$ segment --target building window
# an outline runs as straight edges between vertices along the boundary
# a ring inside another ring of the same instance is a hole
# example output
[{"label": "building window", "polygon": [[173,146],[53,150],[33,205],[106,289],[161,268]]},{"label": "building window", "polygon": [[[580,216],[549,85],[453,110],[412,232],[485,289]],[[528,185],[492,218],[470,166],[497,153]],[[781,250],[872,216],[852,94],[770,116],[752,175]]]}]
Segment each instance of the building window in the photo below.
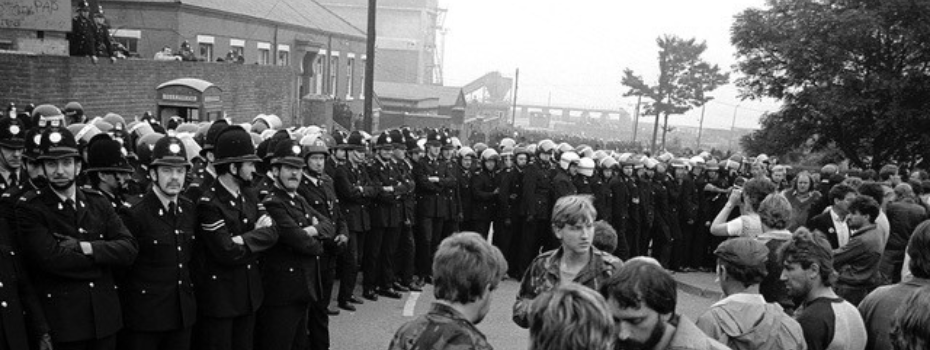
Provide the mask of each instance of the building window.
[{"label": "building window", "polygon": [[317,56],[313,65],[313,73],[314,85],[313,94],[322,94],[324,77],[324,60],[326,60],[326,56],[322,53]]},{"label": "building window", "polygon": [[277,64],[280,66],[288,66],[289,64],[289,49],[290,49],[289,45],[285,45],[281,44],[283,45],[278,45],[278,60]]},{"label": "building window", "polygon": [[214,36],[198,35],[197,40],[199,51],[200,58],[207,62],[212,62],[215,56],[214,53]]},{"label": "building window", "polygon": [[231,49],[229,54],[227,54],[227,60],[230,61],[236,62],[240,61],[244,62],[244,53],[245,41],[240,39],[230,39],[230,45]]},{"label": "building window", "polygon": [[352,99],[353,95],[353,88],[354,86],[353,81],[355,69],[354,64],[355,64],[355,60],[353,56],[349,56],[347,59],[346,73],[347,77],[346,98],[347,100]]},{"label": "building window", "polygon": [[257,44],[258,54],[258,65],[267,65],[271,64],[271,43],[266,43],[258,42]]},{"label": "building window", "polygon": [[0,50],[13,50],[13,42],[10,40],[0,40]]},{"label": "building window", "polygon": [[141,30],[116,29],[118,30],[110,30],[112,38],[129,52],[128,56],[139,57],[138,48],[138,44],[141,37]]},{"label": "building window", "polygon": [[333,55],[330,59],[330,70],[329,75],[330,79],[329,83],[330,83],[328,94],[332,96],[336,96],[337,92],[338,84],[338,77],[339,57]]}]

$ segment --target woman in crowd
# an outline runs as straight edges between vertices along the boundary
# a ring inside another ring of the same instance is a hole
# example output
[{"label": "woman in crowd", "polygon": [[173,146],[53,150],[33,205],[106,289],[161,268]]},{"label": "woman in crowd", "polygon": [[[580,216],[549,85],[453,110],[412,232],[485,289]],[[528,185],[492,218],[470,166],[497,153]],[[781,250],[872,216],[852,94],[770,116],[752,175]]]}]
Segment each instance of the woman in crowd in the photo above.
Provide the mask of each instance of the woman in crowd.
[{"label": "woman in crowd", "polygon": [[818,202],[823,194],[813,189],[813,179],[810,173],[806,171],[802,171],[795,176],[793,187],[783,192],[784,196],[790,204],[792,212],[790,224],[787,229],[792,232],[799,227],[804,225],[807,221],[810,213],[809,212],[813,204]]}]

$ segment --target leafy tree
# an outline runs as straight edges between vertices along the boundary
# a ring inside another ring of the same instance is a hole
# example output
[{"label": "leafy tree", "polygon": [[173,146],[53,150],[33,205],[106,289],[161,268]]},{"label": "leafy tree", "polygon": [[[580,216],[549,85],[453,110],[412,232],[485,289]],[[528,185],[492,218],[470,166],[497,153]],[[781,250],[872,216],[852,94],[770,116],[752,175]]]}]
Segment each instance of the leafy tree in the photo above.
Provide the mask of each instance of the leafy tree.
[{"label": "leafy tree", "polygon": [[743,146],[753,151],[779,154],[808,142],[815,151],[835,146],[855,165],[862,167],[878,167],[890,161],[912,162],[921,158],[927,159],[930,151],[930,99],[930,22],[930,1],[889,0],[769,0],[765,9],[748,9],[737,16],[731,31],[731,40],[737,50],[737,68],[744,76],[736,80],[744,98],[770,97],[782,100],[784,104],[781,110],[763,119],[763,129],[743,139]]},{"label": "leafy tree", "polygon": [[672,115],[683,114],[693,108],[701,106],[711,99],[705,94],[728,82],[730,75],[721,72],[720,67],[705,62],[700,57],[707,47],[705,42],[696,43],[696,39],[683,39],[669,34],[656,39],[659,49],[659,76],[656,85],[649,85],[639,76],[629,69],[625,69],[622,84],[630,88],[623,96],[642,96],[651,101],[646,104],[645,115],[656,115],[657,119],[653,132],[651,151],[655,153],[659,123],[659,118],[664,117],[662,139],[662,148],[665,148],[666,134],[668,130],[668,117]]}]

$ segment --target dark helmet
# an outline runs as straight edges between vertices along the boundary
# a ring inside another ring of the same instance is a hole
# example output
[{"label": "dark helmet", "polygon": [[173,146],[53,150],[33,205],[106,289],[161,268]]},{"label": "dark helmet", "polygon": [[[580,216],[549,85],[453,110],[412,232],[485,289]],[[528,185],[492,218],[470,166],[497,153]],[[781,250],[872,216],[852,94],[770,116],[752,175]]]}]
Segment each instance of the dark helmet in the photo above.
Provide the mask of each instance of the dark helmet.
[{"label": "dark helmet", "polygon": [[166,129],[169,130],[176,130],[180,124],[181,125],[184,121],[180,116],[179,116],[173,116],[169,118]]},{"label": "dark helmet", "polygon": [[376,139],[373,148],[376,150],[385,149],[389,149],[389,150],[393,149],[393,139],[388,132],[381,132]]},{"label": "dark helmet", "polygon": [[82,116],[84,115],[84,110],[81,104],[77,102],[70,102],[65,105],[64,112],[65,116],[74,120],[75,117]]},{"label": "dark helmet", "polygon": [[444,135],[438,130],[434,129],[430,129],[427,133],[427,139],[426,144],[430,146],[442,146],[444,143]]},{"label": "dark helmet", "polygon": [[44,104],[38,106],[33,110],[32,115],[33,125],[41,128],[52,127],[66,127],[63,113],[56,107],[52,105]]},{"label": "dark helmet", "polygon": [[0,146],[13,149],[23,149],[25,146],[25,140],[26,128],[23,122],[17,118],[3,117],[0,121]]},{"label": "dark helmet", "polygon": [[260,162],[261,160],[255,153],[255,149],[250,134],[246,130],[239,126],[229,126],[222,130],[216,139],[215,149],[214,153],[216,157],[215,165],[248,162]]},{"label": "dark helmet", "polygon": [[346,140],[346,147],[350,149],[357,150],[363,150],[368,146],[368,141],[365,137],[360,131],[356,130],[351,133]]},{"label": "dark helmet", "polygon": [[348,144],[347,143],[348,135],[341,131],[336,130],[332,135],[335,141],[335,145],[333,148],[338,150],[339,149],[348,149],[350,148]]},{"label": "dark helmet", "polygon": [[25,136],[24,145],[23,157],[33,161],[37,160],[39,153],[39,145],[41,141],[42,131],[37,128],[33,128],[26,132]]},{"label": "dark helmet", "polygon": [[100,134],[89,143],[87,157],[87,172],[123,172],[130,173],[134,171],[126,157],[128,154],[120,142],[114,140],[105,134]]},{"label": "dark helmet", "polygon": [[393,147],[396,149],[405,149],[407,148],[406,144],[406,140],[401,130],[397,129],[393,129],[389,131],[389,135],[392,141]]},{"label": "dark helmet", "polygon": [[139,164],[149,164],[152,158],[155,146],[159,140],[166,136],[162,135],[164,134],[152,133],[142,137],[137,141],[136,146],[136,154],[138,158]]},{"label": "dark helmet", "polygon": [[82,0],[78,2],[78,6],[77,10],[80,11],[90,11],[90,7],[86,0]]},{"label": "dark helmet", "polygon": [[43,131],[40,141],[38,160],[54,160],[71,157],[80,158],[77,143],[72,133],[65,128],[61,127],[52,127]]},{"label": "dark helmet", "polygon": [[303,150],[297,141],[288,139],[286,140],[281,140],[276,144],[271,164],[276,165],[280,164],[287,165],[294,167],[301,168],[304,166]]},{"label": "dark helmet", "polygon": [[221,119],[214,122],[209,128],[206,134],[204,141],[203,147],[201,151],[201,156],[205,156],[205,152],[214,150],[218,136],[225,129],[229,127],[228,121]]},{"label": "dark helmet", "polygon": [[191,164],[188,159],[186,149],[182,140],[173,136],[166,136],[168,137],[163,137],[156,142],[151,155],[152,160],[150,164],[151,167],[160,166],[178,166],[191,167]]},{"label": "dark helmet", "polygon": [[409,151],[416,152],[421,151],[420,147],[417,142],[418,142],[418,137],[412,133],[409,129],[402,129],[402,133],[404,136],[404,142],[407,150]]},{"label": "dark helmet", "polygon": [[150,111],[146,111],[140,119],[141,121],[146,122],[153,125],[159,125],[159,122]]}]

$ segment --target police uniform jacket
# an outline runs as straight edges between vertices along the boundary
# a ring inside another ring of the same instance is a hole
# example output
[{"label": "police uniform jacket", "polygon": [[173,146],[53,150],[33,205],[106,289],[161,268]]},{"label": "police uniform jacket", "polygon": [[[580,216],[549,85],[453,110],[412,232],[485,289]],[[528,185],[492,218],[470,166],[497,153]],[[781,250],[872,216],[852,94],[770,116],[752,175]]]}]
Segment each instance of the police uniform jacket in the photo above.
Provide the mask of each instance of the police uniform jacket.
[{"label": "police uniform jacket", "polygon": [[[20,184],[12,181],[0,175],[0,193],[10,190],[19,186]],[[16,173],[18,179],[22,179],[21,178],[18,173],[17,175]],[[21,180],[17,182],[22,182]]]},{"label": "police uniform jacket", "polygon": [[608,183],[602,179],[600,175],[596,174],[593,176],[588,178],[591,189],[591,193],[594,197],[594,205],[597,211],[597,219],[600,220],[610,221],[611,213],[609,206],[609,198],[611,195],[608,187]]},{"label": "police uniform jacket", "polygon": [[553,186],[551,168],[551,163],[547,162],[538,162],[527,166],[524,175],[523,198],[520,208],[520,212],[527,217],[533,217],[538,220],[547,220],[551,217],[552,203],[552,188]]},{"label": "police uniform jacket", "polygon": [[567,170],[557,169],[554,173],[552,181],[553,181],[552,203],[554,204],[558,199],[565,196],[574,195],[578,193],[573,181]]},{"label": "police uniform jacket", "polygon": [[[275,187],[269,196],[263,201],[266,209],[274,221],[279,234],[278,243],[265,254],[262,267],[265,290],[265,304],[272,306],[303,304],[319,301],[324,294],[322,288],[319,256],[323,254],[323,239],[331,239],[335,234],[335,227],[331,219],[311,207],[300,194],[291,194],[281,188]],[[314,226],[318,232],[318,236],[310,237],[303,228]]]},{"label": "police uniform jacket", "polygon": [[337,167],[335,171],[335,187],[337,195],[340,201],[340,206],[345,216],[347,225],[349,230],[355,232],[366,232],[371,229],[370,214],[369,212],[371,199],[379,194],[379,188],[373,186],[364,165],[354,165],[348,162]]},{"label": "police uniform jacket", "polygon": [[609,207],[611,212],[609,221],[614,228],[621,236],[627,232],[632,208],[636,208],[632,201],[632,195],[630,185],[631,180],[623,175],[619,175],[612,178],[608,184],[609,198]]},{"label": "police uniform jacket", "polygon": [[640,178],[637,181],[638,193],[640,202],[640,206],[639,204],[641,223],[645,226],[641,227],[648,230],[652,228],[655,222],[656,211],[654,201],[654,192],[653,183],[650,179]]},{"label": "police uniform jacket", "polygon": [[198,224],[194,203],[182,197],[177,197],[175,213],[170,213],[156,193],[150,191],[134,204],[127,203],[120,211],[122,220],[134,235],[139,245],[139,253],[133,265],[120,279],[120,292],[126,328],[138,331],[154,332],[174,330],[191,327],[196,319],[196,300],[191,275],[190,264],[193,252],[194,236]]},{"label": "police uniform jacket", "polygon": [[472,186],[474,195],[473,206],[473,214],[475,220],[490,221],[494,218],[502,217],[498,209],[500,201],[498,185],[496,173],[483,168],[476,172],[472,180]]},{"label": "police uniform jacket", "polygon": [[462,221],[464,215],[462,207],[462,191],[461,184],[463,180],[462,171],[460,166],[452,160],[443,160],[442,164],[447,168],[447,172],[452,175],[453,182],[452,186],[444,187],[443,194],[446,198],[452,199],[446,203],[449,205],[450,218],[458,222]]},{"label": "police uniform jacket", "polygon": [[479,216],[479,214],[474,206],[478,204],[477,199],[477,194],[474,188],[474,181],[480,171],[471,170],[463,168],[460,164],[455,164],[456,176],[458,184],[457,190],[459,199],[458,212],[461,213],[464,220],[482,220],[491,218]]},{"label": "police uniform jacket", "polygon": [[298,188],[298,192],[311,207],[318,212],[328,217],[335,224],[335,235],[343,234],[347,236],[348,232],[347,225],[336,194],[332,178],[325,174],[325,173],[318,178],[316,183],[313,182],[308,174],[304,173],[301,184]]},{"label": "police uniform jacket", "polygon": [[256,178],[256,180],[253,185],[253,189],[257,191],[259,200],[264,200],[267,196],[271,194],[275,187],[275,181],[269,173]]},{"label": "police uniform jacket", "polygon": [[412,226],[416,221],[416,183],[413,174],[413,163],[409,160],[405,160],[401,161],[397,161],[397,168],[401,174],[401,178],[410,186],[409,191],[402,196],[403,206],[402,204],[404,223],[405,225]]},{"label": "police uniform jacket", "polygon": [[69,40],[70,56],[91,56],[96,54],[96,25],[92,19],[79,16],[74,16],[72,22],[72,31],[69,35]]},{"label": "police uniform jacket", "polygon": [[[77,188],[73,207],[65,203],[56,193],[49,189],[42,189],[26,194],[17,205],[16,212],[21,246],[32,269],[31,274],[51,330],[52,339],[56,342],[69,342],[104,338],[114,334],[123,326],[119,297],[113,273],[113,269],[129,267],[138,253],[137,243],[104,196]],[[91,243],[93,254],[85,255],[81,250],[78,241]]]},{"label": "police uniform jacket", "polygon": [[393,186],[394,192],[379,191],[378,195],[373,198],[370,213],[371,227],[395,228],[400,227],[404,220],[402,196],[406,194],[411,188],[405,183],[394,163],[390,160],[386,162],[379,159],[375,159],[368,169],[368,173],[372,181],[372,185],[377,188]]},{"label": "police uniform jacket", "polygon": [[[416,185],[417,200],[417,212],[420,218],[427,218],[450,219],[454,213],[450,211],[451,201],[455,199],[448,196],[447,191],[457,185],[455,175],[451,173],[443,161],[437,158],[432,160],[428,155],[421,158],[414,167],[413,172]],[[435,183],[428,180],[429,177],[438,177],[440,181]]]},{"label": "police uniform jacket", "polygon": [[205,192],[211,188],[216,180],[215,176],[204,167],[197,170],[190,184],[184,193],[184,196],[195,203],[197,203]]},{"label": "police uniform jacket", "polygon": [[[194,278],[199,311],[201,315],[218,318],[225,318],[246,315],[256,311],[261,304],[264,296],[258,258],[260,254],[271,247],[276,243],[278,236],[275,226],[256,228],[256,223],[264,212],[254,192],[247,189],[241,189],[238,198],[230,193],[220,181],[215,181],[213,185],[196,204],[200,226],[196,232],[194,263]],[[232,241],[233,236],[240,236],[245,244],[239,245]]]},{"label": "police uniform jacket", "polygon": [[13,228],[8,220],[5,213],[0,218],[0,348],[14,350],[28,350],[29,341],[49,332],[46,320],[31,281],[24,268],[18,246]]},{"label": "police uniform jacket", "polygon": [[500,217],[505,218],[511,218],[517,215],[522,215],[519,209],[523,194],[523,178],[524,172],[515,166],[498,172],[498,181],[500,188],[498,198]]}]

